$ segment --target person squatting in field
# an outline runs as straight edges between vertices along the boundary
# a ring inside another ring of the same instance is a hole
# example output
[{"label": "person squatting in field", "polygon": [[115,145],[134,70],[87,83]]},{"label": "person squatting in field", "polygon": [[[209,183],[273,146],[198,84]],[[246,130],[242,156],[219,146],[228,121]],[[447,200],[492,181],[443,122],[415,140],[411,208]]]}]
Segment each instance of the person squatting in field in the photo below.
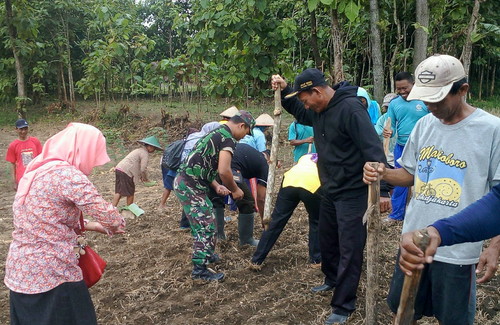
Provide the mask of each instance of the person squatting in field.
[{"label": "person squatting in field", "polygon": [[34,324],[53,325],[79,324],[84,325],[97,324],[96,313],[73,248],[77,245],[77,231],[81,213],[92,216],[96,221],[87,223],[85,229],[111,234],[124,232],[125,221],[113,205],[105,201],[87,177],[94,167],[102,165],[109,161],[105,139],[101,132],[93,126],[77,123],[71,123],[62,131],[47,140],[40,155],[29,164],[19,186],[13,205],[13,215],[14,229],[6,263],[5,284],[10,290],[10,309],[11,325],[29,325]]},{"label": "person squatting in field", "polygon": [[[486,194],[492,187],[500,182],[500,119],[465,102],[465,97],[469,89],[465,71],[460,61],[450,55],[434,55],[421,62],[415,71],[416,81],[407,100],[419,99],[425,102],[431,114],[426,115],[417,122],[407,142],[399,162],[402,168],[394,169],[386,169],[382,163],[376,171],[368,162],[364,168],[364,181],[368,184],[376,180],[379,175],[390,184],[401,186],[414,186],[414,193],[409,204],[403,226],[403,232],[414,231],[425,227],[444,217],[448,217],[460,211]],[[415,321],[424,316],[435,316],[442,325],[473,325],[475,316],[476,288],[475,284],[476,272],[484,271],[475,267],[480,260],[479,268],[485,267],[489,277],[498,263],[500,235],[491,240],[490,246],[481,253],[482,242],[466,243],[438,248],[433,263],[425,266],[415,301]],[[399,303],[404,277],[404,273],[396,265],[387,301],[391,310],[396,313]],[[485,281],[488,277],[482,277],[480,281]]]},{"label": "person squatting in field", "polygon": [[[192,259],[193,267],[192,278],[196,279],[222,281],[225,273],[214,273],[207,269],[207,265],[214,257],[216,240],[215,233],[216,228],[213,205],[208,195],[210,186],[220,195],[228,195],[230,192],[234,200],[240,200],[244,195],[243,191],[234,182],[231,167],[231,162],[237,141],[250,133],[254,125],[255,121],[249,112],[241,111],[234,116],[224,125],[209,133],[198,141],[186,160],[181,164],[174,182],[174,191],[180,202],[188,218],[194,239]],[[215,179],[219,176],[224,185],[219,184]]]},{"label": "person squatting in field", "polygon": [[272,87],[275,91],[279,86],[282,90],[282,106],[295,117],[300,124],[313,126],[315,143],[318,154],[317,166],[321,183],[323,197],[320,204],[319,227],[319,236],[322,264],[321,268],[325,276],[325,283],[319,287],[313,288],[315,292],[328,291],[335,287],[331,302],[332,312],[326,320],[326,324],[345,323],[355,309],[356,295],[361,273],[363,258],[363,252],[366,240],[366,228],[362,221],[367,205],[368,188],[362,181],[363,162],[374,159],[385,163],[385,154],[366,109],[357,95],[357,88],[346,82],[342,82],[331,87],[327,85],[324,74],[316,69],[307,69],[295,78],[293,91],[280,75],[272,75]]}]

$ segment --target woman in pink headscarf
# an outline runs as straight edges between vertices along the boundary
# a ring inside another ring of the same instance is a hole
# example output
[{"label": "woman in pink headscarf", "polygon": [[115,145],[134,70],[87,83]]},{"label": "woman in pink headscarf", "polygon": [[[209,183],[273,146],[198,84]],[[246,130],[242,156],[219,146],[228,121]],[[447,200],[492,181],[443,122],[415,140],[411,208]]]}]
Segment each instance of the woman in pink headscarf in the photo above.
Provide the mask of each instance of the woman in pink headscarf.
[{"label": "woman in pink headscarf", "polygon": [[13,206],[14,232],[6,263],[5,285],[10,289],[11,324],[97,324],[95,310],[82,276],[74,250],[77,240],[75,230],[79,228],[79,219],[82,212],[93,217],[96,221],[87,223],[86,228],[110,234],[123,233],[125,224],[124,219],[112,204],[105,201],[87,177],[95,166],[102,165],[109,161],[104,137],[98,129],[89,125],[77,123],[70,123],[67,128],[50,138],[45,144],[41,153],[28,165],[25,173],[20,182]]}]

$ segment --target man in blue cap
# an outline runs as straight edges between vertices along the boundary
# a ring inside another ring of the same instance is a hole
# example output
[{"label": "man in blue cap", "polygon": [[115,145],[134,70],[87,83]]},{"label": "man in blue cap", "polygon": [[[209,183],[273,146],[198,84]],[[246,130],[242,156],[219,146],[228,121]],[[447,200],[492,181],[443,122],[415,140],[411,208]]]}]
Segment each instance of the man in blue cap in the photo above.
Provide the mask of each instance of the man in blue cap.
[{"label": "man in blue cap", "polygon": [[24,119],[18,119],[15,124],[17,134],[19,138],[15,140],[9,145],[5,160],[11,163],[11,172],[13,189],[17,191],[17,186],[21,178],[24,174],[26,167],[36,156],[40,154],[42,150],[42,146],[39,140],[35,137],[28,136],[29,130],[28,122]]}]

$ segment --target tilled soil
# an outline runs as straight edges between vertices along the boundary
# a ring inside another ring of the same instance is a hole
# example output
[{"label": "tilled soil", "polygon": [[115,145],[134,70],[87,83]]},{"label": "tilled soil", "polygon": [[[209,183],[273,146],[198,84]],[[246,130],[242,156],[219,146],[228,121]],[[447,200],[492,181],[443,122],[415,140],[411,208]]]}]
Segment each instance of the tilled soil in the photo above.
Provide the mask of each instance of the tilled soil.
[{"label": "tilled soil", "polygon": [[[247,268],[254,249],[250,246],[238,246],[237,213],[226,210],[233,220],[226,225],[227,240],[216,244],[223,261],[212,268],[226,273],[226,280],[221,283],[203,283],[190,280],[191,265],[190,258],[192,241],[190,233],[179,230],[180,206],[173,193],[167,202],[168,208],[164,210],[157,209],[162,193],[161,172],[158,167],[161,154],[155,153],[149,165],[150,178],[159,184],[151,187],[137,186],[136,203],[147,212],[138,218],[127,218],[127,234],[108,237],[98,234],[90,234],[90,244],[108,263],[104,276],[90,291],[97,311],[99,324],[322,324],[331,311],[329,305],[331,294],[319,295],[310,292],[310,288],[323,282],[322,271],[310,267],[308,263],[307,234],[308,230],[307,213],[300,204],[259,273]],[[378,289],[378,324],[391,324],[392,316],[385,303],[400,231],[400,224],[383,224],[378,244],[380,249],[380,280]],[[8,185],[7,165],[1,170],[0,221],[0,278],[4,277],[4,266],[13,227],[11,207],[14,192]],[[499,274],[488,284],[478,286],[478,310],[476,324],[500,324],[499,285]],[[110,146],[111,163],[94,171],[91,178],[103,195],[110,200],[114,189],[114,174],[111,168],[135,145],[129,144],[119,150]],[[364,297],[366,290],[366,275],[364,271],[358,291],[357,311],[350,317],[348,324],[364,324]],[[32,125],[32,134],[44,141],[65,126],[65,122],[53,124],[46,122]],[[5,324],[9,321],[8,289],[3,285],[0,289],[0,323]],[[8,145],[16,136],[12,129],[1,129],[0,134],[0,151],[5,152]],[[285,164],[278,172],[280,177],[291,165],[290,148],[284,143],[280,152]],[[254,235],[259,238],[261,231],[257,217]],[[419,324],[437,324],[434,319],[425,319]],[[147,128],[143,128],[142,136],[147,135]]]}]

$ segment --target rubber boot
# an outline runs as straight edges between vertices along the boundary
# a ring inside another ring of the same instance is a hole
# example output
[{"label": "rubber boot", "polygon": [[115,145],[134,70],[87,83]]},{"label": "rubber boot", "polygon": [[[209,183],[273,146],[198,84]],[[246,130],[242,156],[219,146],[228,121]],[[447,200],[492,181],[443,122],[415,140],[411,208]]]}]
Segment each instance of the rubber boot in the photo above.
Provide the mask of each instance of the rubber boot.
[{"label": "rubber boot", "polygon": [[216,281],[222,281],[224,278],[224,273],[215,273],[209,270],[206,265],[194,265],[191,277],[195,280]]},{"label": "rubber boot", "polygon": [[253,246],[257,246],[259,241],[253,238],[254,222],[254,214],[241,214],[240,212],[238,219],[239,245],[243,245],[247,244]]},{"label": "rubber boot", "polygon": [[226,236],[224,230],[225,223],[224,216],[224,208],[216,208],[215,210],[216,224],[216,231],[217,239],[220,240],[226,240]]}]

